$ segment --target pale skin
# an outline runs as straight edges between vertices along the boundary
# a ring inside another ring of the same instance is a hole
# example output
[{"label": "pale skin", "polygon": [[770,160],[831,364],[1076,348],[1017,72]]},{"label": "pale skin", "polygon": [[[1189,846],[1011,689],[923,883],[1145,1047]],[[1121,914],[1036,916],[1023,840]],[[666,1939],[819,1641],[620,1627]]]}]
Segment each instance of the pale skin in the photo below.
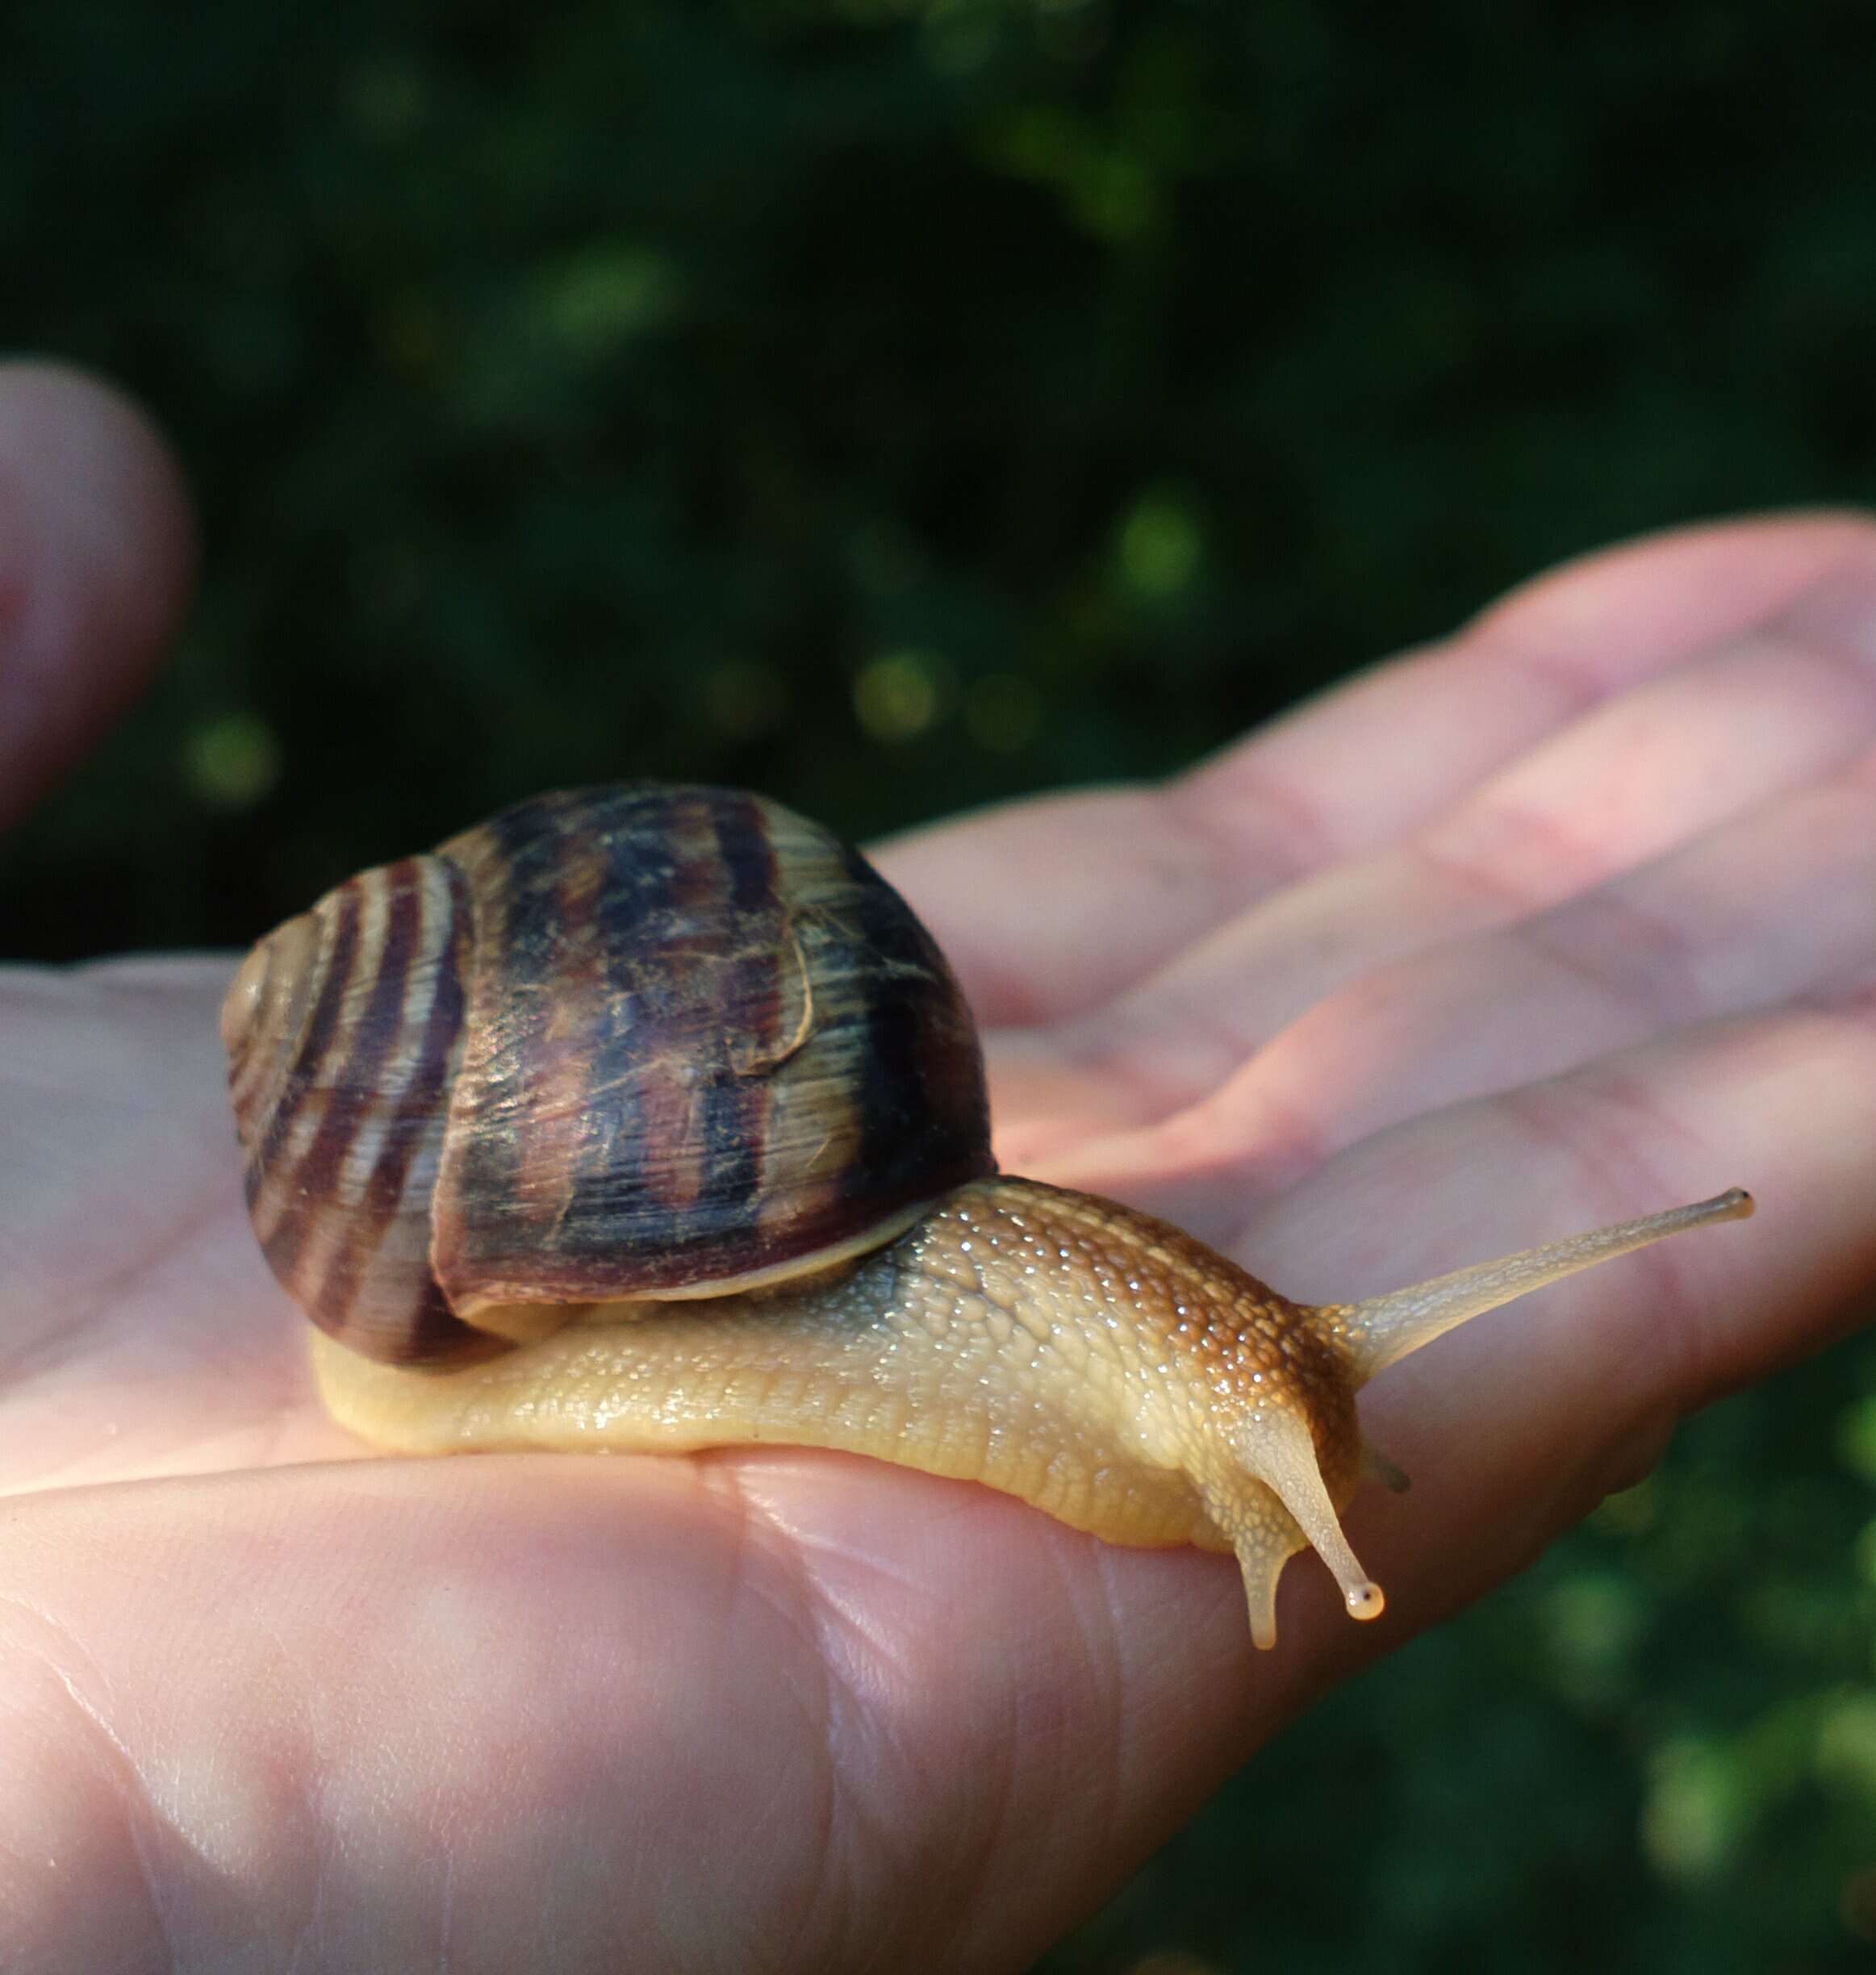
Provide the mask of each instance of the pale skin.
[{"label": "pale skin", "polygon": [[[232,961],[183,956],[0,974],[0,1965],[17,1969],[1022,1968],[1325,1685],[1490,1588],[1657,1455],[1676,1418],[1839,1335],[1876,1279],[1876,527],[1817,514],[1660,536],[1542,578],[1443,644],[1377,670],[1164,786],[1040,800],[917,834],[881,856],[955,960],[987,1028],[1004,1163],[1164,1213],[1298,1297],[1351,1297],[1739,1182],[1759,1195],[1754,1221],[1676,1239],[1476,1322],[1381,1376],[1361,1400],[1373,1436],[1415,1479],[1406,1497],[1364,1489],[1347,1520],[1389,1610],[1358,1626],[1313,1559],[1285,1573],[1277,1651],[1255,1656],[1228,1558],[1109,1547],[992,1492],[836,1455],[768,1450],[667,1458],[371,1459],[316,1409],[299,1321],[264,1271],[242,1214],[214,1018]],[[186,605],[190,534],[173,469],[141,420],[93,384],[20,365],[0,372],[0,813],[19,815],[153,670]]]}]

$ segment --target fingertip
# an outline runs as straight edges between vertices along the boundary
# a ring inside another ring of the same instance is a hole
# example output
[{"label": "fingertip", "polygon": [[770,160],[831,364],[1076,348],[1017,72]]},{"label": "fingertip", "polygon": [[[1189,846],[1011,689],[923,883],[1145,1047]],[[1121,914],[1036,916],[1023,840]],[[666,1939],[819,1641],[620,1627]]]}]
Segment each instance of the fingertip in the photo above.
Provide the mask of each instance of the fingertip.
[{"label": "fingertip", "polygon": [[148,417],[115,387],[71,365],[44,360],[0,361],[0,825],[13,820],[56,779],[146,684],[182,616],[193,581],[196,548],[190,504],[178,461]]}]

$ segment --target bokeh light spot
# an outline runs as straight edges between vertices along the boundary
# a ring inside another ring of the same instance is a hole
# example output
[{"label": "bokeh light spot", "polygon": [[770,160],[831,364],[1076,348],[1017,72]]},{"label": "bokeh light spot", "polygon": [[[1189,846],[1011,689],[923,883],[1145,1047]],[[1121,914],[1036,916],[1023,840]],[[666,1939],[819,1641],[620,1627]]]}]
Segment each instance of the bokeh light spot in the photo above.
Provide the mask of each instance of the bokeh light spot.
[{"label": "bokeh light spot", "polygon": [[1148,491],[1138,500],[1121,525],[1117,542],[1117,559],[1121,578],[1126,587],[1140,597],[1159,599],[1172,596],[1189,587],[1197,573],[1204,551],[1199,524],[1187,503],[1164,490]]},{"label": "bokeh light spot", "polygon": [[884,653],[867,663],[857,677],[853,691],[855,713],[863,728],[875,740],[893,744],[910,741],[927,732],[940,717],[943,697],[943,665],[934,654],[907,648]]},{"label": "bokeh light spot", "polygon": [[666,323],[679,307],[683,286],[678,269],[666,256],[639,242],[613,241],[589,245],[543,276],[539,300],[545,323],[565,344],[581,353],[598,353]]},{"label": "bokeh light spot", "polygon": [[191,792],[203,805],[236,812],[251,808],[270,792],[278,780],[282,764],[281,747],[270,726],[255,715],[244,712],[222,715],[202,724],[188,737],[184,755],[184,777]]}]

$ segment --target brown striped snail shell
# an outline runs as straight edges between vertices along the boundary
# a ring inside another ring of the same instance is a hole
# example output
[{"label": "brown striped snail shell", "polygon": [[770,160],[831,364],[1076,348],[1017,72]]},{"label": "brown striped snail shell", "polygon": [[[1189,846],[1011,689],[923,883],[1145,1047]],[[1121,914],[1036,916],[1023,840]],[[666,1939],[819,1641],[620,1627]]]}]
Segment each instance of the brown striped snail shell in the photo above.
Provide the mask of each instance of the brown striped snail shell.
[{"label": "brown striped snail shell", "polygon": [[720,1293],[875,1243],[934,1196],[993,1168],[981,1055],[963,996],[938,948],[896,891],[838,837],[755,795],[647,784],[549,795],[524,803],[437,849],[353,877],[256,947],[227,1000],[224,1022],[251,1213],[276,1276],[322,1328],[356,1351],[392,1363],[438,1360],[561,1309],[610,1300]]},{"label": "brown striped snail shell", "polygon": [[1115,1203],[997,1174],[991,1151],[983,1062],[964,998],[937,946],[894,890],[837,837],[760,797],[717,788],[631,784],[540,796],[420,854],[355,876],[262,941],[237,972],[222,1013],[250,1211],[274,1273],[315,1321],[315,1368],[333,1416],[370,1440],[411,1451],[508,1447],[685,1450],[755,1442],[843,1448],[998,1488],[1110,1541],[1234,1550],[1258,1644],[1274,1643],[1274,1592],[1286,1559],[1313,1545],[1359,1618],[1382,1609],[1339,1524],[1363,1472],[1394,1472],[1361,1438],[1354,1396],[1368,1378],[1471,1315],[1666,1234],[1752,1210],[1737,1191],[1351,1305],[1297,1305],[1174,1227]]}]

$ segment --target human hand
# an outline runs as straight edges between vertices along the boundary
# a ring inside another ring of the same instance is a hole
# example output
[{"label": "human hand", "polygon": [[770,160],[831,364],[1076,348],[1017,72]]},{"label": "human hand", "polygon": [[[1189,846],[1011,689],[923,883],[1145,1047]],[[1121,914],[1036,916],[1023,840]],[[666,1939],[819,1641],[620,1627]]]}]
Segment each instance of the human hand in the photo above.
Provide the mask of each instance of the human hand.
[{"label": "human hand", "polygon": [[[1112,1549],[989,1492],[832,1455],[740,1450],[687,1459],[370,1460],[317,1409],[297,1317],[265,1275],[244,1214],[214,1018],[230,962],[179,958],[0,973],[0,1966],[38,1972],[152,1965],[325,1969],[1018,1968],[1095,1902],[1311,1693],[1499,1580],[1656,1455],[1677,1415],[1826,1341],[1876,1270],[1876,528],[1816,516],[1655,539],[1546,578],[1438,648],[1370,674],[1168,787],[1035,801],[901,840],[880,858],[950,950],[986,1025],[1004,1163],[1164,1211],[1296,1296],[1351,1296],[1740,1181],[1760,1192],[1758,1220],[1623,1261],[1467,1328],[1387,1374],[1362,1402],[1415,1491],[1360,1497],[1349,1525],[1390,1605],[1377,1625],[1355,1627],[1312,1560],[1285,1573],[1278,1651],[1254,1656],[1229,1559]],[[19,545],[0,628],[0,796],[99,726],[150,662],[182,601],[188,537],[173,478],[131,415],[86,385],[21,370],[0,375],[0,538]]]}]

